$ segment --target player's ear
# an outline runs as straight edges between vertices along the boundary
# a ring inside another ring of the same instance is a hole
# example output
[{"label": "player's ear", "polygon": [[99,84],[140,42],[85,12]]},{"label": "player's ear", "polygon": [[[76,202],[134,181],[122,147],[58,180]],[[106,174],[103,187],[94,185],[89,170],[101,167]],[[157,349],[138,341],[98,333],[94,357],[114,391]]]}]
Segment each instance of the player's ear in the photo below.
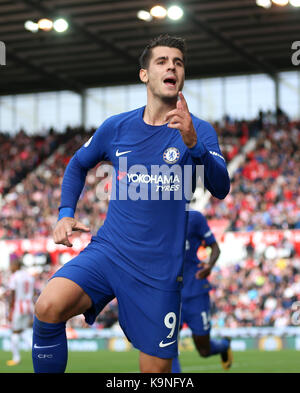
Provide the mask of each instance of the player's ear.
[{"label": "player's ear", "polygon": [[141,70],[140,68],[139,76],[141,81],[146,84],[148,81],[148,77],[147,70],[142,68]]}]

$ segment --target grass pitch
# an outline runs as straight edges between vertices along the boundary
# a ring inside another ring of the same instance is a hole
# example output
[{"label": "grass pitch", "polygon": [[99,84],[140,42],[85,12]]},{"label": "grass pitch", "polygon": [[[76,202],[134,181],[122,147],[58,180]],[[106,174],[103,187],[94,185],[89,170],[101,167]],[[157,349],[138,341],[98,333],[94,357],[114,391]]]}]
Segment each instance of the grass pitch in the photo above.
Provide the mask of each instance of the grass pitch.
[{"label": "grass pitch", "polygon": [[[180,360],[182,368],[182,372],[193,373],[300,373],[300,351],[292,350],[286,350],[267,352],[256,350],[248,350],[244,352],[234,352],[234,361],[231,370],[225,371],[221,368],[220,359],[218,355],[205,359],[200,358],[198,354],[194,351],[186,351],[181,353]],[[138,373],[138,350],[133,350],[126,352],[113,352],[106,350],[101,350],[97,352],[69,352],[69,358],[66,373]],[[19,365],[11,367],[6,366],[6,361],[12,357],[10,352],[0,351],[0,373],[32,373],[31,352],[21,352],[22,361]]]}]

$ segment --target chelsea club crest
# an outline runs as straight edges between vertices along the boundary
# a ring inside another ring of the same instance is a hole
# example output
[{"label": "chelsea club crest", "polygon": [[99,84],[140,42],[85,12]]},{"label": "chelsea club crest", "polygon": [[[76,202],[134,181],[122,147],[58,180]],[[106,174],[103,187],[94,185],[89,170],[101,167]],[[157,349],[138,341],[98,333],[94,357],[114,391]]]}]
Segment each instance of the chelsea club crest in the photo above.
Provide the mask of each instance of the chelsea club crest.
[{"label": "chelsea club crest", "polygon": [[169,147],[164,151],[163,156],[164,161],[169,164],[173,164],[177,162],[179,160],[180,154],[179,150],[175,147]]}]

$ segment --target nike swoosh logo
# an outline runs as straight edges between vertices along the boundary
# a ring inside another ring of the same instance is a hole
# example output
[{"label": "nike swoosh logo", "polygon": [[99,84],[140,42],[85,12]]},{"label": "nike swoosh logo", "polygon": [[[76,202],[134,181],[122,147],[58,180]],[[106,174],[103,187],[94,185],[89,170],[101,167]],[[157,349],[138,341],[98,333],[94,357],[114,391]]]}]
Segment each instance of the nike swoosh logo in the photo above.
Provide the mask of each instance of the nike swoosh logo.
[{"label": "nike swoosh logo", "polygon": [[90,138],[84,145],[84,147],[88,147],[91,142],[93,138],[93,136],[91,137]]},{"label": "nike swoosh logo", "polygon": [[116,157],[118,157],[125,154],[132,152],[133,151],[129,151],[119,152],[119,150],[117,150],[116,153]]},{"label": "nike swoosh logo", "polygon": [[53,348],[59,346],[60,344],[53,345],[47,346],[39,346],[36,344],[34,344],[34,348],[36,349],[40,349]]},{"label": "nike swoosh logo", "polygon": [[178,340],[173,341],[168,343],[163,343],[163,342],[162,340],[159,344],[159,347],[165,347],[170,345],[176,342]]}]

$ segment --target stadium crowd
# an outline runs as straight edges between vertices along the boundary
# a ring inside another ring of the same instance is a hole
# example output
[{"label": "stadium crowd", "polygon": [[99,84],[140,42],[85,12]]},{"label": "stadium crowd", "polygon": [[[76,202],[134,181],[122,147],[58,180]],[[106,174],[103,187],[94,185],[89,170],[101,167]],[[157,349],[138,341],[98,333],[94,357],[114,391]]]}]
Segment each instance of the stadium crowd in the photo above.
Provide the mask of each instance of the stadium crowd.
[{"label": "stadium crowd", "polygon": [[211,278],[213,289],[210,293],[213,310],[212,311],[212,323],[214,327],[228,327],[232,328],[246,326],[273,326],[277,327],[292,326],[292,304],[296,301],[300,301],[300,258],[296,256],[289,258],[268,259],[262,256],[247,259],[237,264],[221,268],[216,267],[212,273]]},{"label": "stadium crowd", "polygon": [[16,135],[12,136],[6,133],[0,133],[0,194],[5,194],[15,185],[22,181],[24,177],[42,163],[45,158],[52,154],[52,153],[59,145],[64,140],[70,136],[71,129],[67,129],[63,136],[52,129],[44,136],[39,135],[31,136],[27,135],[24,130],[20,130]]},{"label": "stadium crowd", "polygon": [[[65,168],[72,155],[83,143],[87,141],[94,130],[86,131],[80,128],[72,129],[72,137],[65,140],[60,136],[63,141],[53,153],[37,167],[26,176],[23,181],[16,185],[6,196],[1,208],[0,229],[0,239],[32,238],[40,236],[51,236],[54,225],[57,220],[58,208],[60,201],[61,184]],[[102,224],[107,210],[107,201],[99,200],[95,191],[96,187],[102,179],[100,176],[96,176],[97,167],[88,173],[82,198],[79,200],[76,212],[79,219],[87,225],[90,225],[94,230]]]},{"label": "stadium crowd", "polygon": [[300,122],[286,122],[278,125],[271,123],[264,123],[262,129],[257,135],[257,144],[255,149],[247,154],[245,162],[235,172],[231,181],[231,191],[225,200],[221,201],[211,198],[205,209],[204,214],[208,219],[225,218],[229,219],[230,223],[229,231],[245,231],[275,229],[300,229],[300,152],[299,148],[300,142]]}]

